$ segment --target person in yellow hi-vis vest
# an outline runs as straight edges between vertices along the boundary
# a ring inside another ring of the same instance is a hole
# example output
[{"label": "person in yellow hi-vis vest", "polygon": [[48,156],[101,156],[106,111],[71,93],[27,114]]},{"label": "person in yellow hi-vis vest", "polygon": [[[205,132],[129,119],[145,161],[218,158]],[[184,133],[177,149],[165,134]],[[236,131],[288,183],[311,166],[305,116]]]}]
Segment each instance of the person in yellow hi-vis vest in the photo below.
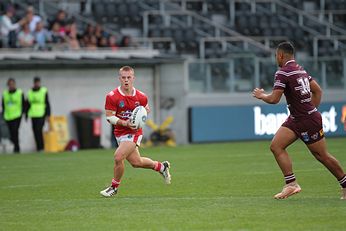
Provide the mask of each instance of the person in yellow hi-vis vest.
[{"label": "person in yellow hi-vis vest", "polygon": [[26,116],[32,119],[32,127],[35,139],[37,151],[42,151],[44,147],[43,132],[43,128],[45,121],[49,117],[51,112],[50,105],[48,97],[48,92],[46,87],[41,87],[41,81],[39,77],[34,77],[34,84],[33,88],[28,91],[27,110]]},{"label": "person in yellow hi-vis vest", "polygon": [[19,136],[19,129],[21,121],[22,116],[25,109],[25,102],[24,95],[21,89],[17,89],[15,79],[9,78],[7,82],[8,90],[5,90],[2,95],[2,115],[7,124],[8,128],[10,132],[10,139],[14,146],[14,153],[20,153]]}]

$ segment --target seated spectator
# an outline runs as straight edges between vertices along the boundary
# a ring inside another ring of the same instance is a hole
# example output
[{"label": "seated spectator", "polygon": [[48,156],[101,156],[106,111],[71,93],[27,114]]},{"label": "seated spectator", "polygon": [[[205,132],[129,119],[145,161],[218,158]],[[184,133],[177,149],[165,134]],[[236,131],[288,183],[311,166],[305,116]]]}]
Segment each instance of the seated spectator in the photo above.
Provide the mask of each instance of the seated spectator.
[{"label": "seated spectator", "polygon": [[64,43],[65,41],[65,32],[61,31],[60,23],[56,22],[52,25],[51,35],[50,35],[52,43]]},{"label": "seated spectator", "polygon": [[119,46],[122,47],[131,47],[132,45],[131,37],[126,35],[122,37],[122,39]]},{"label": "seated spectator", "polygon": [[85,36],[90,36],[94,35],[95,31],[95,29],[93,25],[89,24],[88,24],[83,34],[84,36],[87,35]]},{"label": "seated spectator", "polygon": [[24,48],[28,48],[33,47],[34,43],[34,37],[30,31],[29,24],[27,23],[22,26],[22,30],[19,32],[18,37],[18,41],[19,47]]},{"label": "seated spectator", "polygon": [[94,29],[94,34],[96,37],[98,41],[98,45],[99,44],[101,39],[104,37],[108,37],[108,34],[105,32],[100,24],[97,24]]},{"label": "seated spectator", "polygon": [[27,21],[28,19],[30,31],[33,32],[36,30],[36,25],[40,22],[42,21],[41,17],[37,15],[34,14],[34,8],[31,6],[30,5],[27,9],[26,17]]},{"label": "seated spectator", "polygon": [[108,41],[108,45],[112,50],[116,50],[118,49],[117,40],[115,36],[114,35],[110,35],[112,36],[109,36]]},{"label": "seated spectator", "polygon": [[82,35],[82,36],[79,41],[80,42],[80,46],[83,47],[87,47],[87,46],[89,43],[89,36],[87,35]]},{"label": "seated spectator", "polygon": [[75,22],[74,22],[69,25],[69,33],[67,35],[67,39],[69,47],[69,49],[76,50],[80,49],[80,45],[78,40],[77,37],[77,26]]},{"label": "seated spectator", "polygon": [[2,47],[6,47],[4,48],[11,47],[16,47],[17,35],[17,30],[20,29],[20,26],[24,25],[27,21],[26,17],[20,20],[20,21],[16,23],[12,23],[11,19],[13,18],[15,14],[15,10],[13,6],[8,6],[6,10],[6,12],[1,18],[0,26],[2,41]]},{"label": "seated spectator", "polygon": [[47,48],[46,43],[51,41],[50,33],[48,32],[46,28],[44,28],[44,25],[42,21],[41,21],[36,24],[36,28],[33,34],[36,44],[36,49],[40,50],[44,50]]},{"label": "seated spectator", "polygon": [[52,31],[53,29],[54,24],[58,24],[59,26],[59,31],[62,33],[66,33],[65,26],[66,28],[67,23],[67,19],[66,14],[64,10],[59,10],[56,15],[56,16],[52,22],[51,21],[51,25],[50,27]]},{"label": "seated spectator", "polygon": [[101,37],[99,40],[99,42],[98,47],[105,48],[109,47],[107,37]]},{"label": "seated spectator", "polygon": [[96,36],[92,35],[94,36],[90,36],[89,39],[89,41],[86,46],[87,49],[90,50],[97,50],[97,40]]}]

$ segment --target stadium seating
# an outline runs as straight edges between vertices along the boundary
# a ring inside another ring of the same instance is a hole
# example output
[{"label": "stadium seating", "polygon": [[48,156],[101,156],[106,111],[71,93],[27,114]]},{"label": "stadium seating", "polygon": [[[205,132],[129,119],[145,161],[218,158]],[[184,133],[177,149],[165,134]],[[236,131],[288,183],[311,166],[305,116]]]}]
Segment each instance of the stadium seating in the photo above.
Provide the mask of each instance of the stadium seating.
[{"label": "stadium seating", "polygon": [[[293,41],[298,50],[310,56],[316,55],[320,56],[341,55],[346,52],[346,40],[345,36],[346,14],[339,11],[346,10],[346,0],[334,0],[326,1],[323,7],[320,0],[303,1],[295,0],[273,1],[261,1],[219,0],[172,0],[168,1],[150,0],[131,0],[127,1],[113,0],[91,0],[91,14],[81,15],[101,24],[119,34],[125,34],[126,28],[132,29],[133,35],[155,40],[153,47],[158,48],[163,52],[172,53],[172,46],[177,54],[187,54],[199,57],[201,48],[202,38],[219,38],[233,36],[238,33],[247,36],[252,42],[263,41],[263,37],[274,38],[267,43],[268,48],[274,48],[280,41],[273,37],[283,37]],[[206,50],[204,53],[206,58],[211,58],[227,56],[227,52],[248,52],[243,44],[232,44],[225,38],[225,44],[221,50],[221,44],[216,42],[203,44]],[[22,4],[32,4],[38,8],[39,0],[23,1],[18,7],[18,18],[23,14]],[[256,54],[266,54],[262,47],[254,44]],[[0,10],[4,13],[5,5],[11,1],[1,1]],[[52,17],[49,7],[45,7],[47,18]],[[167,38],[171,38],[173,43],[167,46]],[[313,42],[317,38],[317,53]],[[331,38],[328,33],[327,29],[331,30]],[[274,2],[276,6],[274,11],[272,6]],[[165,42],[156,39],[161,37]],[[232,6],[235,11],[232,15]],[[337,40],[338,45],[334,46]]]}]

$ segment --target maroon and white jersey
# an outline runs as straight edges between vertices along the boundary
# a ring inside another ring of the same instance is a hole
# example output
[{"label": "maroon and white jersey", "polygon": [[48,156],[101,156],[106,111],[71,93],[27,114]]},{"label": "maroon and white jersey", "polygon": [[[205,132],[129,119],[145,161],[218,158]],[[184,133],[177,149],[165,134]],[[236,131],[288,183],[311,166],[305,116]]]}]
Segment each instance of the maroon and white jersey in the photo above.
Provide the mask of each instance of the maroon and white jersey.
[{"label": "maroon and white jersey", "polygon": [[[138,106],[147,106],[148,102],[147,96],[142,92],[134,88],[133,95],[127,96],[121,91],[120,87],[119,87],[108,93],[106,97],[105,108],[107,110],[115,111],[117,117],[123,120],[128,120],[131,116],[134,109]],[[142,135],[142,129],[134,130],[124,126],[114,125],[114,133],[116,137],[118,137],[131,134]]]},{"label": "maroon and white jersey", "polygon": [[313,79],[304,69],[295,62],[295,60],[290,60],[282,67],[275,73],[274,90],[279,89],[283,89],[284,93],[290,113],[293,118],[305,117],[318,110],[316,108],[311,101],[312,94],[310,90],[310,83]]}]

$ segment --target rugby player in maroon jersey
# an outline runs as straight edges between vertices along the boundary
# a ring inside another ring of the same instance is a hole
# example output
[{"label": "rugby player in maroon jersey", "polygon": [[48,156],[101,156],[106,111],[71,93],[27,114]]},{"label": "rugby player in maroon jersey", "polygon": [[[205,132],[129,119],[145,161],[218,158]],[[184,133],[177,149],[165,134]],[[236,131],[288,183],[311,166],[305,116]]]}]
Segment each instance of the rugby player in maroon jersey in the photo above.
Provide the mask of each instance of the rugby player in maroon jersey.
[{"label": "rugby player in maroon jersey", "polygon": [[324,165],[336,178],[339,182],[342,188],[342,194],[341,199],[346,199],[346,176],[340,164],[327,150],[322,124],[322,118],[320,113],[317,109],[321,101],[322,94],[322,90],[316,81],[300,66],[296,62],[294,58],[294,46],[289,42],[283,42],[278,45],[276,52],[276,62],[280,68],[275,74],[274,86],[271,93],[266,93],[263,89],[255,88],[252,93],[254,97],[270,104],[278,104],[283,94],[285,95],[290,114],[286,120],[277,131],[271,143],[270,148],[284,176],[285,184],[282,191],[273,197],[277,199],[284,199],[301,191],[301,187],[298,184],[292,169],[292,162],[286,150],[286,148],[299,138],[304,142],[314,157]]}]

